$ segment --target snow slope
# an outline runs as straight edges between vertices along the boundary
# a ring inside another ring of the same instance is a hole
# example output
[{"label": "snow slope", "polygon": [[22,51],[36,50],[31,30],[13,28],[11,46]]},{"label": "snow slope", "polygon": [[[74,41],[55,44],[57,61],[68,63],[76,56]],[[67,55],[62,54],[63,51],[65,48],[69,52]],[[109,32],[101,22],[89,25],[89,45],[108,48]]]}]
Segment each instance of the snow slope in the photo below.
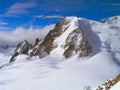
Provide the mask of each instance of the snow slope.
[{"label": "snow slope", "polygon": [[7,49],[1,48],[0,49],[0,67],[5,64],[9,63],[9,61],[13,51],[14,51],[15,48],[11,47]]},{"label": "snow slope", "polygon": [[28,58],[26,55],[21,55],[17,57],[17,61],[7,66],[3,67],[0,71],[0,90],[41,90],[39,89],[46,90],[81,90],[86,86],[84,85],[89,85],[93,87],[97,87],[100,84],[106,80],[110,79],[108,78],[112,78],[118,74],[119,72],[118,68],[119,68],[112,60],[111,55],[107,52],[101,52],[101,53],[97,55],[92,58],[86,58],[79,60],[74,57],[65,61],[63,58],[59,59],[56,57],[49,56],[40,60],[36,57],[33,57],[31,61],[28,59],[26,62],[26,58]]},{"label": "snow slope", "polygon": [[119,82],[114,86],[109,90],[119,90],[120,88],[120,82]]},{"label": "snow slope", "polygon": [[[63,31],[62,35],[61,35],[55,39],[53,43],[55,47],[56,46],[58,47],[52,51],[51,54],[56,54],[56,53],[60,55],[58,56],[63,56],[64,51],[65,51],[62,46],[64,46],[67,38],[72,31],[78,28],[78,26],[76,25],[78,18],[73,16],[74,17],[66,17],[65,20],[68,24],[63,26],[62,29],[62,33]],[[67,29],[66,30],[66,28],[67,28]]]},{"label": "snow slope", "polygon": [[[5,64],[0,70],[0,90],[82,90],[86,86],[91,86],[91,88],[94,88],[100,85],[107,80],[113,78],[120,73],[120,30],[120,26],[119,22],[115,23],[107,23],[107,20],[105,23],[99,22],[94,21],[81,18],[74,17],[75,19],[73,20],[77,20],[78,23],[72,23],[70,24],[80,25],[83,33],[93,47],[93,52],[89,55],[87,57],[81,58],[74,56],[68,59],[63,58],[58,54],[62,51],[57,52],[56,54],[55,50],[49,55],[41,59],[37,57],[31,57],[31,58],[26,55],[19,55],[16,60],[16,61],[10,64]],[[12,51],[4,53],[2,50],[0,58],[1,62],[8,60]],[[62,39],[62,37],[57,38],[55,42],[53,43],[57,43],[60,45],[64,43],[64,41],[63,40],[65,36],[64,34]],[[66,19],[71,22],[71,17],[70,17]],[[9,53],[10,54],[6,57],[2,56],[7,54]],[[120,89],[115,89],[118,90]]]}]

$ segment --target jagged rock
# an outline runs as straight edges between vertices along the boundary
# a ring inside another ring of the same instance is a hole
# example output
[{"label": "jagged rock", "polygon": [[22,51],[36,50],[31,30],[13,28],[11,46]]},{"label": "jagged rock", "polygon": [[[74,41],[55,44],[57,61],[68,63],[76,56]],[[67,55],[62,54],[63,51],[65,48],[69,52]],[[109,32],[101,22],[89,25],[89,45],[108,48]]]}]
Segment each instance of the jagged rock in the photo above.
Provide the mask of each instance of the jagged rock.
[{"label": "jagged rock", "polygon": [[117,75],[115,79],[113,79],[105,81],[105,83],[97,87],[95,90],[108,90],[112,87],[117,83],[120,81],[120,74],[118,75]]},{"label": "jagged rock", "polygon": [[30,57],[36,55],[39,50],[41,44],[43,40],[41,38],[38,43],[37,41],[37,44],[35,45],[30,53],[29,57],[30,55]]},{"label": "jagged rock", "polygon": [[15,61],[15,57],[21,54],[28,54],[29,49],[32,48],[32,45],[30,44],[25,40],[24,41],[19,43],[17,46],[17,47],[14,52],[14,53],[11,58],[10,61],[11,62]]},{"label": "jagged rock", "polygon": [[105,81],[105,83],[97,87],[95,90],[109,90],[114,84],[114,79],[109,80]]}]

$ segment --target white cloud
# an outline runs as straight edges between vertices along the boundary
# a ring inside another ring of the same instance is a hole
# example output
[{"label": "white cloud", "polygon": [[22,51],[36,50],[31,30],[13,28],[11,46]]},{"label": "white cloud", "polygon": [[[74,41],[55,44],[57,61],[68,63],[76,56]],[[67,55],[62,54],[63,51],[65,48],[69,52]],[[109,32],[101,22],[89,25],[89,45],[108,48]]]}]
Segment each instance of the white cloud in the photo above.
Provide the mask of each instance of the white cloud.
[{"label": "white cloud", "polygon": [[6,22],[1,22],[0,20],[0,25],[5,25],[9,23]]},{"label": "white cloud", "polygon": [[4,26],[8,24],[7,22],[0,21],[0,30],[5,30],[10,29]]},{"label": "white cloud", "polygon": [[8,10],[5,15],[10,15],[23,14],[28,14],[31,13],[27,10],[30,8],[36,7],[38,5],[36,3],[30,2],[28,3],[16,3],[11,6]]},{"label": "white cloud", "polygon": [[39,16],[35,16],[35,18],[40,18],[47,19],[51,19],[51,18],[53,19],[56,18],[54,19],[59,18],[64,18],[64,16],[60,15],[47,15],[49,16],[45,15],[37,15]]},{"label": "white cloud", "polygon": [[16,45],[20,42],[24,40],[26,40],[32,44],[33,44],[36,38],[44,38],[49,31],[49,30],[53,29],[55,25],[53,24],[51,25],[46,26],[43,28],[39,29],[35,29],[32,27],[28,29],[24,29],[23,27],[20,27],[12,31],[0,31],[0,45],[7,45],[5,44],[12,45]]},{"label": "white cloud", "polygon": [[3,26],[0,26],[0,30],[9,30],[11,29]]}]

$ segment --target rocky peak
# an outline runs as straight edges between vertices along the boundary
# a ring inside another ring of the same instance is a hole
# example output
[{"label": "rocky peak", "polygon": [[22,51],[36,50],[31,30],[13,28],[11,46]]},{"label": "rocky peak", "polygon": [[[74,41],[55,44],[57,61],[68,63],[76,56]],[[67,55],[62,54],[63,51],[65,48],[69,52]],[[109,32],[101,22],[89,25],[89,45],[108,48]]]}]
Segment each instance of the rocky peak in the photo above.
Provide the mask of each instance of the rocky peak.
[{"label": "rocky peak", "polygon": [[18,52],[20,54],[28,54],[28,50],[33,46],[31,45],[25,40],[22,42],[21,42],[18,44],[16,50],[15,48],[15,52]]},{"label": "rocky peak", "polygon": [[24,41],[19,43],[17,46],[17,47],[14,52],[10,60],[10,62],[14,61],[16,56],[17,56],[21,54],[28,54],[29,49],[32,48],[32,45],[30,44],[25,40]]},{"label": "rocky peak", "polygon": [[[63,55],[67,58],[74,54],[78,54],[80,57],[87,56],[92,50],[92,49],[89,43],[86,38],[82,33],[82,29],[80,28],[79,21],[77,17],[67,17],[61,20],[61,21],[57,23],[54,29],[50,31],[42,41],[43,42],[39,41],[41,42],[37,45],[38,47],[34,49],[31,53],[34,55],[39,55],[40,57],[44,57],[42,53],[44,52],[45,53],[49,54],[54,51],[53,50],[57,49],[62,49],[63,52],[60,52]],[[58,50],[54,53],[56,53],[60,51]]]}]

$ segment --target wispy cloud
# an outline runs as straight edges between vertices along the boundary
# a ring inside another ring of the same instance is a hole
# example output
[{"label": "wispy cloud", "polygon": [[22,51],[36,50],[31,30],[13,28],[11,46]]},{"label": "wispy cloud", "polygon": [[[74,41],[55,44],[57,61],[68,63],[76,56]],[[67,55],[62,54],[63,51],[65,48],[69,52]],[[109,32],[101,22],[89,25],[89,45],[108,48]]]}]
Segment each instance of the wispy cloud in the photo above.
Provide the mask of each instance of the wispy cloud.
[{"label": "wispy cloud", "polygon": [[7,30],[10,29],[4,26],[8,24],[7,22],[0,21],[0,30]]},{"label": "wispy cloud", "polygon": [[5,14],[6,15],[18,15],[21,14],[19,15],[28,14],[30,13],[28,9],[33,8],[37,6],[37,4],[32,2],[28,2],[30,3],[16,3],[11,6]]},{"label": "wispy cloud", "polygon": [[0,21],[0,25],[7,25],[9,23],[5,22]]},{"label": "wispy cloud", "polygon": [[11,29],[6,27],[0,26],[0,30],[3,30],[1,31],[5,30],[9,30]]},{"label": "wispy cloud", "polygon": [[120,6],[120,3],[113,3],[110,5],[115,6]]},{"label": "wispy cloud", "polygon": [[64,16],[60,15],[39,15],[35,16],[35,18],[39,18],[48,19],[55,19],[60,18],[64,18]]}]

